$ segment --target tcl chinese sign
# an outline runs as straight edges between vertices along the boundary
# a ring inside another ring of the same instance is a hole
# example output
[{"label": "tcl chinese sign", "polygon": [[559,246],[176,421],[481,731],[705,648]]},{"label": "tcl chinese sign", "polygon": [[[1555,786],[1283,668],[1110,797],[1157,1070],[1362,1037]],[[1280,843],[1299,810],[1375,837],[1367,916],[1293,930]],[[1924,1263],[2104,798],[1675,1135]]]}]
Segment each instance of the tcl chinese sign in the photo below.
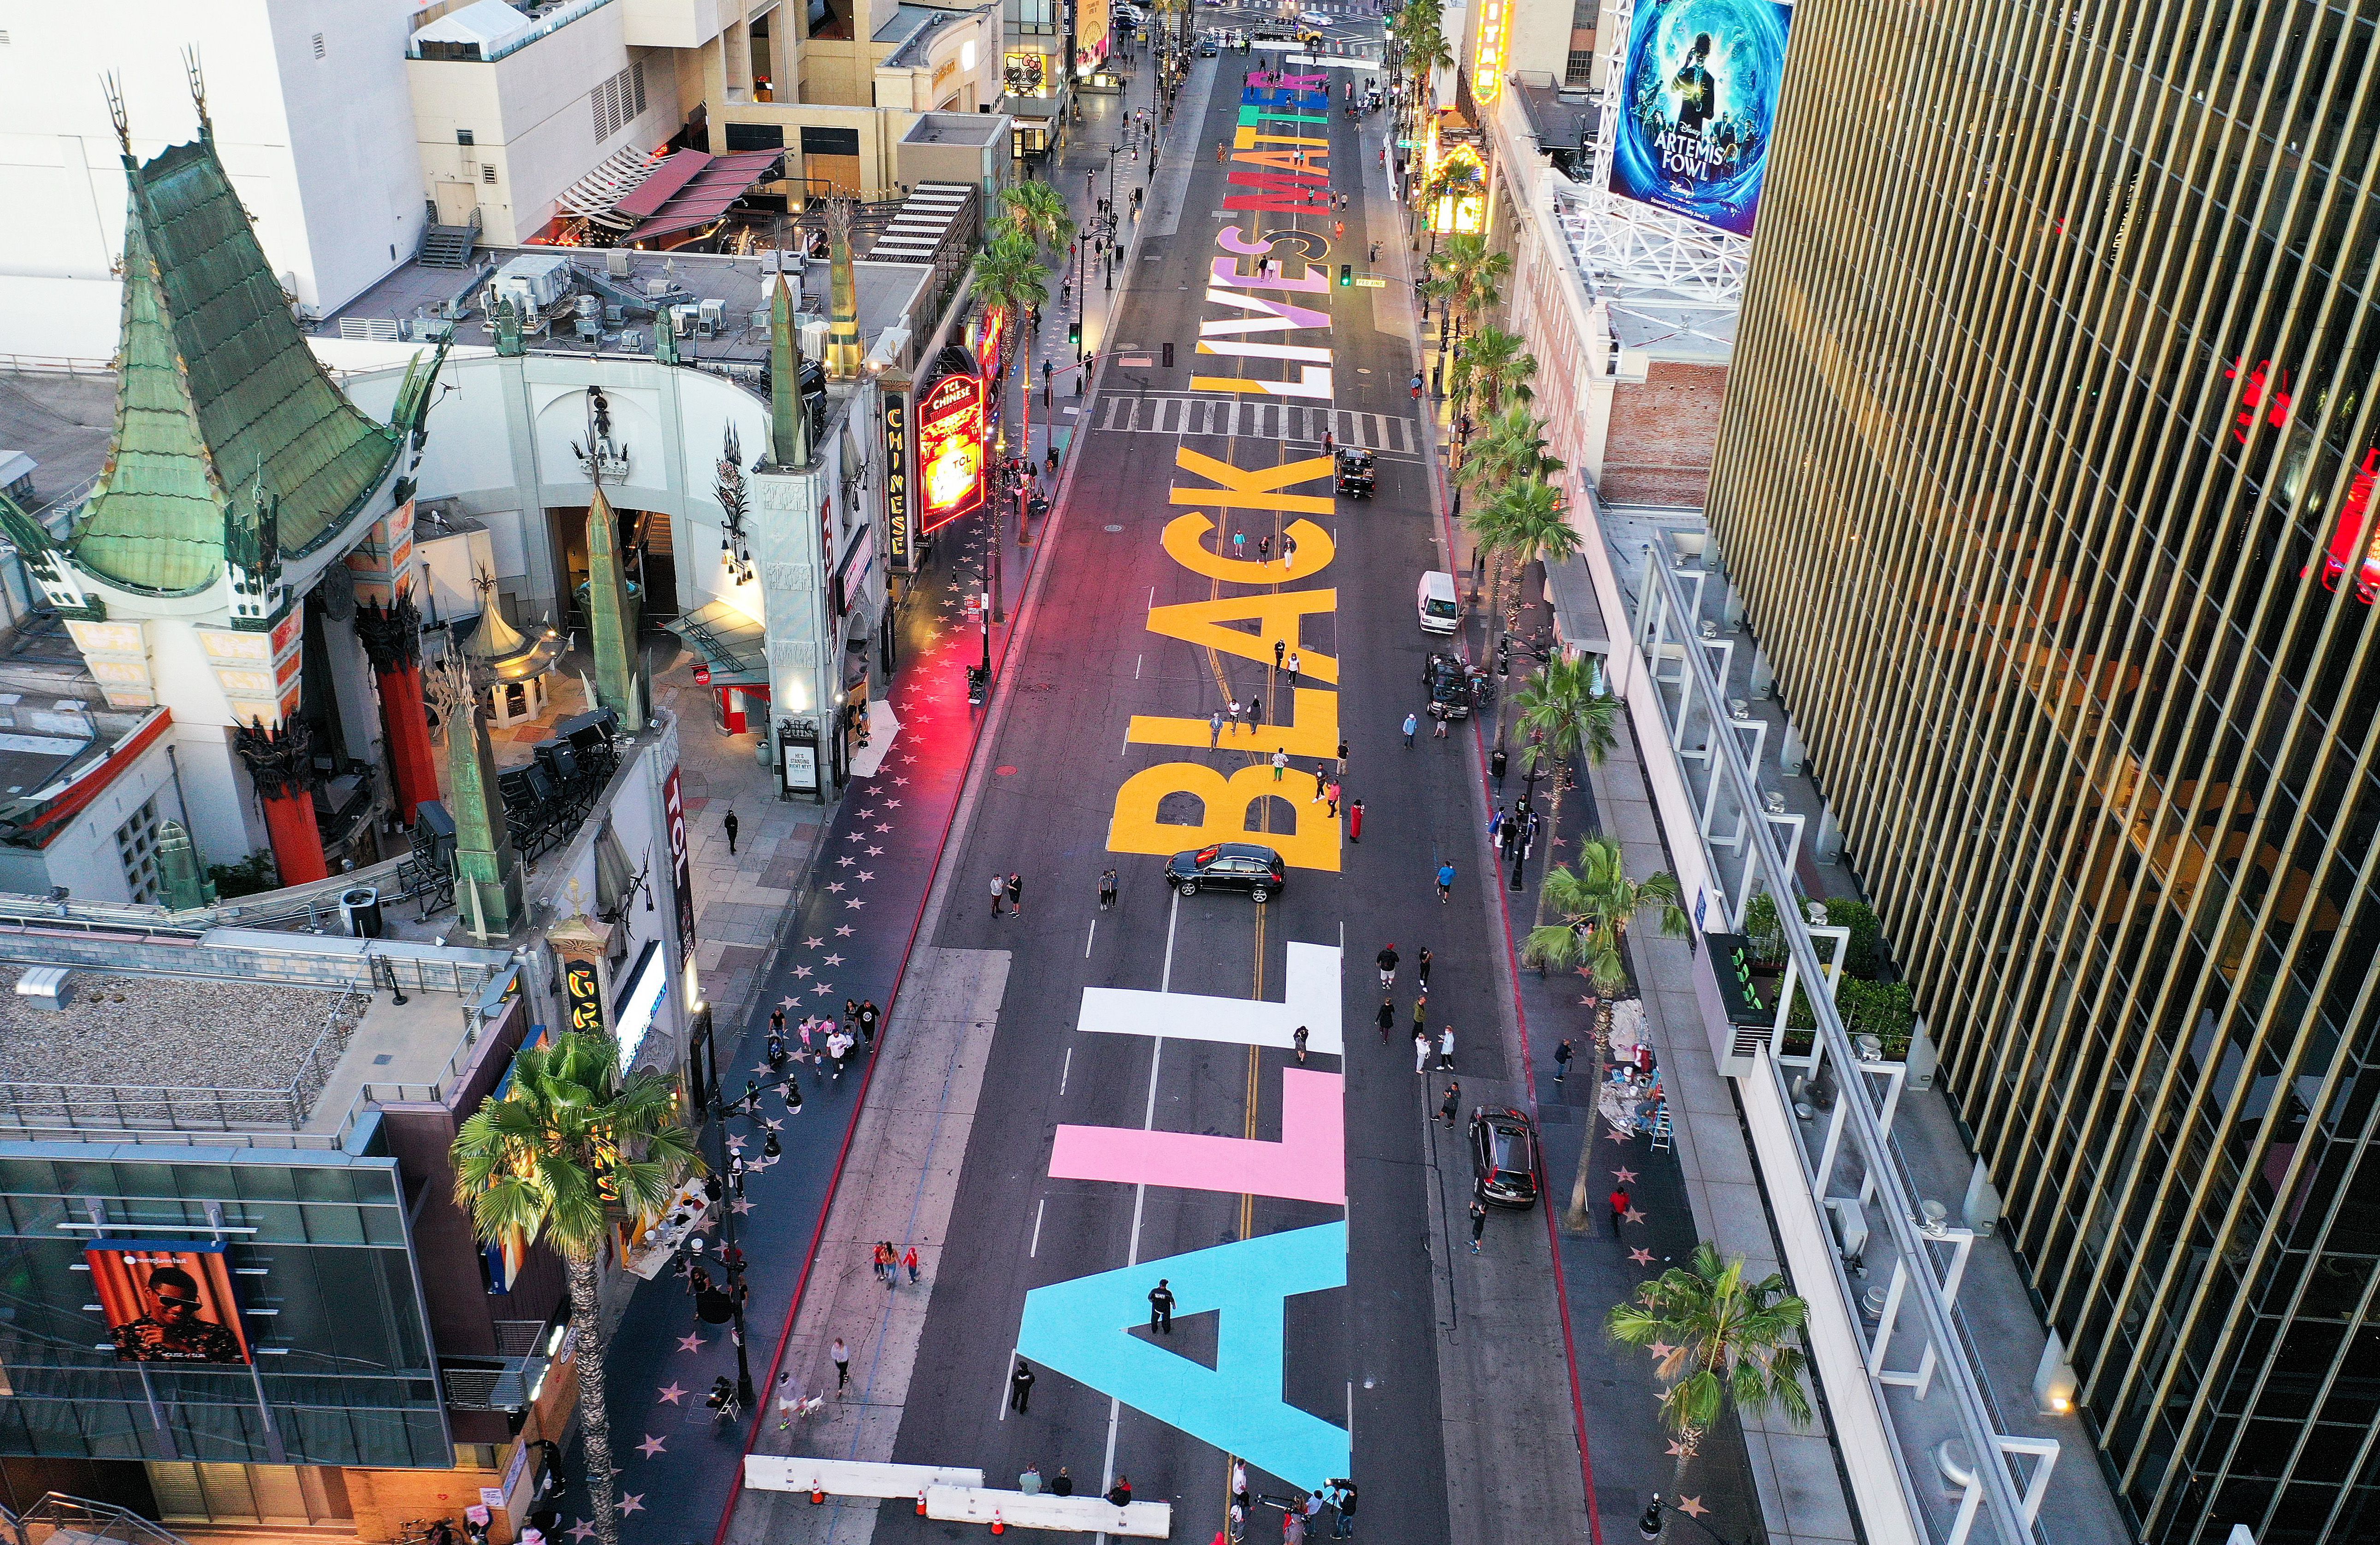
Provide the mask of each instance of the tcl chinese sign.
[{"label": "tcl chinese sign", "polygon": [[589,960],[571,960],[565,965],[564,981],[571,1031],[580,1033],[604,1033],[604,1026],[600,979],[596,966]]},{"label": "tcl chinese sign", "polygon": [[886,501],[892,567],[905,573],[914,569],[910,534],[908,450],[909,432],[908,400],[904,393],[889,393],[884,397],[883,418]]},{"label": "tcl chinese sign", "polygon": [[967,372],[942,376],[921,398],[917,406],[917,428],[923,533],[930,533],[979,507],[984,501],[986,488],[986,414],[982,379]]},{"label": "tcl chinese sign", "polygon": [[677,929],[682,958],[691,956],[695,947],[695,921],[691,885],[688,835],[678,766],[673,766],[664,783],[663,798],[668,844],[671,855],[675,895]]},{"label": "tcl chinese sign", "polygon": [[997,376],[1002,372],[1004,357],[1003,344],[1007,331],[1007,313],[1003,307],[988,307],[979,312],[973,324],[972,347],[981,369],[988,378]]}]

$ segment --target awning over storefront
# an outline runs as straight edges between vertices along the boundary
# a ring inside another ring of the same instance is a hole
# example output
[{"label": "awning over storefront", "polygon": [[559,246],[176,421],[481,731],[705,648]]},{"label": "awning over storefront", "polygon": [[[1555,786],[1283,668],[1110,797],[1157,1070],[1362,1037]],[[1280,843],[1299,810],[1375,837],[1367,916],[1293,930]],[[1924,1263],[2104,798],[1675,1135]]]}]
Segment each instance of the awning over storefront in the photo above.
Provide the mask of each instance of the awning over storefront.
[{"label": "awning over storefront", "polygon": [[627,234],[628,242],[645,241],[709,224],[720,219],[758,183],[771,178],[783,154],[780,150],[718,154],[683,149],[668,158],[616,205],[619,214],[639,217],[642,222]]},{"label": "awning over storefront", "polygon": [[693,648],[700,664],[709,669],[711,687],[769,684],[764,627],[725,601],[717,601],[662,625]]},{"label": "awning over storefront", "polygon": [[1547,562],[1547,590],[1553,610],[1556,636],[1564,648],[1608,656],[1611,647],[1609,631],[1602,613],[1591,573],[1584,558],[1573,556]]},{"label": "awning over storefront", "polygon": [[614,232],[625,231],[644,217],[621,212],[620,204],[667,162],[664,158],[631,145],[614,152],[560,196],[558,202],[562,210]]}]

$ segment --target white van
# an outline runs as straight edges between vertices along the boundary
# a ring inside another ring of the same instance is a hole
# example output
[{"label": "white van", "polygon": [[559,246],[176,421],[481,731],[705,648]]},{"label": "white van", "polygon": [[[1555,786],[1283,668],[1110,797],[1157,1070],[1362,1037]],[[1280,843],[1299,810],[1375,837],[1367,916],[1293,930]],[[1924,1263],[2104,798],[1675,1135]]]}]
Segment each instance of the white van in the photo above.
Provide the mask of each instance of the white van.
[{"label": "white van", "polygon": [[1419,626],[1425,633],[1450,634],[1459,631],[1461,616],[1453,575],[1445,570],[1426,572],[1418,584],[1416,599]]}]

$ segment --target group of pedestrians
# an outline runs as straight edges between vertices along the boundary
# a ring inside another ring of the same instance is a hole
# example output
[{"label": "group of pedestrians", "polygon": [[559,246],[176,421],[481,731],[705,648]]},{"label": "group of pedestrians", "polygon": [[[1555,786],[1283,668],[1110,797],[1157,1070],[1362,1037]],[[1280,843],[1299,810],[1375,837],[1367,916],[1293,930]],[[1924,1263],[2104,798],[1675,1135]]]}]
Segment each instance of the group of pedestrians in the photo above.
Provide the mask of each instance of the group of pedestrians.
[{"label": "group of pedestrians", "polygon": [[890,1291],[897,1287],[902,1273],[905,1269],[908,1282],[915,1285],[920,1279],[920,1262],[915,1245],[908,1246],[905,1252],[898,1250],[891,1241],[879,1241],[872,1250],[872,1269],[876,1276]]},{"label": "group of pedestrians", "polygon": [[1321,1516],[1327,1508],[1335,1515],[1330,1539],[1351,1539],[1358,1503],[1358,1489],[1351,1479],[1332,1478],[1315,1492],[1293,1491],[1286,1496],[1253,1492],[1245,1461],[1233,1460],[1231,1479],[1232,1497],[1227,1518],[1227,1539],[1235,1543],[1245,1540],[1251,1509],[1259,1504],[1282,1510],[1283,1545],[1299,1545],[1320,1537]]}]

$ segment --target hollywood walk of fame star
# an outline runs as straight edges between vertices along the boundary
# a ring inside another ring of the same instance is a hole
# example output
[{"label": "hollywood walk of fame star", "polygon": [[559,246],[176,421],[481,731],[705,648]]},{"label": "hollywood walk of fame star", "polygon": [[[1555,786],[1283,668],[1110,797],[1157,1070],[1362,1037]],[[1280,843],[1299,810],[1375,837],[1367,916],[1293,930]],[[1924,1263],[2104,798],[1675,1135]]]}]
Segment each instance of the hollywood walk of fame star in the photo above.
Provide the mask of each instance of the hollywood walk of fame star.
[{"label": "hollywood walk of fame star", "polygon": [[834,990],[832,984],[821,983],[816,990],[817,996],[823,997],[832,997]]},{"label": "hollywood walk of fame star", "polygon": [[837,859],[837,866],[849,867],[857,861],[854,858],[847,855]]},{"label": "hollywood walk of fame star", "polygon": [[1580,1007],[1595,1007],[1596,1000],[1591,996],[1581,996],[1577,1001]]},{"label": "hollywood walk of fame star", "polygon": [[1631,1169],[1620,1168],[1611,1172],[1620,1182],[1623,1184],[1633,1183],[1637,1178],[1637,1173]]},{"label": "hollywood walk of fame star", "polygon": [[693,1352],[698,1351],[705,1343],[698,1334],[690,1334],[678,1339],[677,1344],[681,1351]]},{"label": "hollywood walk of fame star", "polygon": [[1629,1207],[1623,1213],[1623,1220],[1628,1223],[1640,1223],[1644,1221],[1645,1215],[1642,1211],[1633,1207]]},{"label": "hollywood walk of fame star", "polygon": [[[749,1213],[753,1209],[754,1205],[749,1200],[738,1197],[731,1204],[734,1211],[739,1216]],[[755,1167],[767,1167],[765,1164]]]},{"label": "hollywood walk of fame star", "polygon": [[[806,978],[811,975],[812,972],[808,967],[795,967],[791,973],[797,978]],[[786,1001],[786,1006],[792,1006],[792,1001],[789,997]]]},{"label": "hollywood walk of fame star", "polygon": [[581,1517],[577,1519],[572,1527],[563,1532],[569,1535],[575,1545],[581,1545],[597,1532],[593,1525],[585,1518]]},{"label": "hollywood walk of fame star", "polygon": [[1667,1446],[1667,1453],[1671,1456],[1682,1458],[1693,1456],[1694,1451],[1687,1447],[1681,1440],[1671,1440]]},{"label": "hollywood walk of fame star", "polygon": [[856,828],[854,831],[846,835],[845,840],[864,840],[864,834]]},{"label": "hollywood walk of fame star", "polygon": [[749,1070],[753,1075],[767,1075],[774,1070],[765,1063],[753,1066]]},{"label": "hollywood walk of fame star", "polygon": [[[805,948],[821,948],[824,944],[824,939],[817,937],[806,937],[803,942]],[[790,1006],[790,999],[787,1006]]]},{"label": "hollywood walk of fame star", "polygon": [[1664,1358],[1676,1351],[1676,1347],[1665,1342],[1658,1341],[1649,1345],[1647,1349],[1658,1358]]},{"label": "hollywood walk of fame star", "polygon": [[871,846],[865,850],[869,856],[880,856],[885,851],[882,847]]},{"label": "hollywood walk of fame star", "polygon": [[1625,1145],[1631,1141],[1630,1137],[1616,1129],[1608,1130],[1607,1137],[1609,1141]]},{"label": "hollywood walk of fame star", "polygon": [[1680,1510],[1685,1513],[1691,1517],[1698,1519],[1704,1513],[1710,1511],[1702,1502],[1699,1496],[1680,1497],[1678,1503]]},{"label": "hollywood walk of fame star", "polygon": [[727,1147],[733,1152],[740,1152],[747,1139],[742,1135],[731,1135],[725,1140]]},{"label": "hollywood walk of fame star", "polygon": [[624,1515],[643,1511],[645,1507],[644,1501],[644,1494],[632,1494],[622,1497],[619,1511]]},{"label": "hollywood walk of fame star", "polygon": [[900,808],[902,801],[897,800],[889,800],[884,803],[883,809],[895,809]]},{"label": "hollywood walk of fame star", "polygon": [[[822,963],[831,967],[844,963],[844,958],[836,953],[823,958]],[[841,933],[849,931],[846,929],[837,931]]]},{"label": "hollywood walk of fame star", "polygon": [[770,1130],[783,1130],[784,1127],[784,1121],[772,1117],[763,1118],[764,1127]]},{"label": "hollywood walk of fame star", "polygon": [[871,807],[864,807],[856,810],[856,815],[863,820],[872,818],[876,813],[875,809]]},{"label": "hollywood walk of fame star", "polygon": [[791,996],[786,996],[782,999],[781,1007],[790,1008],[796,1006],[795,998]]},{"label": "hollywood walk of fame star", "polygon": [[874,876],[872,872],[860,871],[857,875],[858,879],[864,882],[872,880]]},{"label": "hollywood walk of fame star", "polygon": [[856,932],[853,926],[846,924],[838,926],[834,931],[837,936],[848,936]]},{"label": "hollywood walk of fame star", "polygon": [[846,900],[844,904],[850,909],[857,909],[862,907],[866,904],[862,899],[855,898]]},{"label": "hollywood walk of fame star", "polygon": [[909,780],[904,778],[897,777],[892,779],[893,785],[901,787],[905,787]]},{"label": "hollywood walk of fame star", "polygon": [[824,887],[831,893],[840,893],[844,887],[842,882],[833,882]]},{"label": "hollywood walk of fame star", "polygon": [[875,830],[880,833],[890,833],[893,828],[890,824],[880,824],[875,827]]},{"label": "hollywood walk of fame star", "polygon": [[1638,1248],[1630,1252],[1632,1261],[1640,1264],[1651,1264],[1653,1258],[1651,1252],[1646,1249]]},{"label": "hollywood walk of fame star", "polygon": [[658,1393],[661,1402],[674,1405],[679,1404],[687,1391],[674,1382],[670,1385],[661,1388]]}]

